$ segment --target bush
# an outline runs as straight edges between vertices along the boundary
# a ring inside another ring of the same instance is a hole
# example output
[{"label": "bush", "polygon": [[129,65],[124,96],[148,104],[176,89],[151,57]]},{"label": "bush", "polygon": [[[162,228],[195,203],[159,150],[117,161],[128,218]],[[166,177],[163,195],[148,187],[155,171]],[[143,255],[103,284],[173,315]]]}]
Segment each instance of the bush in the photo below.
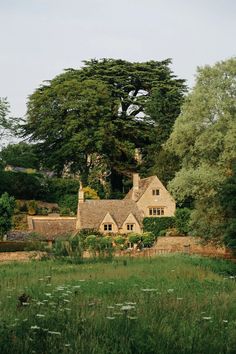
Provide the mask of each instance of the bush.
[{"label": "bush", "polygon": [[35,174],[33,175],[21,172],[10,172],[0,171],[0,195],[5,192],[8,192],[9,195],[13,196],[18,199],[42,199],[48,194],[48,190],[47,181],[42,175]]},{"label": "bush", "polygon": [[71,212],[75,214],[77,213],[78,199],[78,193],[77,193],[74,195],[67,194],[60,198],[59,203],[59,208],[60,206],[61,210],[63,209],[69,209],[70,211]]},{"label": "bush", "polygon": [[4,242],[0,242],[0,252],[15,252],[24,251],[37,250],[41,250],[45,248],[44,244],[40,242],[22,241],[2,241]]},{"label": "bush", "polygon": [[181,209],[177,209],[175,215],[175,225],[178,233],[182,235],[187,235],[189,231],[190,214],[191,214],[190,210],[187,208],[183,208]]},{"label": "bush", "polygon": [[129,233],[128,239],[131,244],[136,244],[141,241],[141,234],[139,234],[131,233],[130,235]]},{"label": "bush", "polygon": [[50,178],[52,179],[48,179],[48,187],[49,191],[47,197],[46,195],[45,201],[52,202],[58,202],[63,199],[66,195],[70,195],[77,196],[80,185],[79,181],[77,179],[63,178]]},{"label": "bush", "polygon": [[167,217],[153,218],[146,217],[143,221],[143,226],[144,232],[152,232],[156,237],[160,235],[160,231],[165,230],[169,228],[171,228],[175,226],[175,217]]},{"label": "bush", "polygon": [[143,247],[147,247],[148,248],[152,247],[155,241],[155,235],[154,237],[153,233],[149,232],[146,232],[141,235],[141,239],[142,241]]},{"label": "bush", "polygon": [[12,225],[12,220],[14,212],[15,204],[15,200],[13,197],[9,197],[8,193],[4,193],[0,198],[0,237],[3,236],[11,229]]},{"label": "bush", "polygon": [[38,206],[36,201],[35,200],[31,200],[27,202],[26,203],[29,216],[30,215],[36,215],[38,210]]}]

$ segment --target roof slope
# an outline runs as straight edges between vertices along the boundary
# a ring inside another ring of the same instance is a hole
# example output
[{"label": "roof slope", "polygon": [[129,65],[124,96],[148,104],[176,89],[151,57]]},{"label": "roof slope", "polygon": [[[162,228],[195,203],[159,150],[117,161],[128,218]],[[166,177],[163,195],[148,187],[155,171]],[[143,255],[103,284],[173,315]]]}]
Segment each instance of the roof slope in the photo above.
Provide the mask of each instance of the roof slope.
[{"label": "roof slope", "polygon": [[[144,178],[139,180],[139,191],[135,192],[135,200],[138,201],[145,192],[153,180],[156,176],[149,176],[151,177]],[[132,199],[133,189],[132,187],[125,197],[124,200]]]},{"label": "roof slope", "polygon": [[91,229],[98,229],[100,225],[107,213],[109,213],[115,221],[118,227],[121,228],[124,222],[130,213],[131,213],[136,217],[137,221],[141,224],[143,219],[141,213],[138,208],[134,201],[130,200],[87,200],[83,203],[79,204],[79,208],[80,228],[82,229],[86,228]]}]

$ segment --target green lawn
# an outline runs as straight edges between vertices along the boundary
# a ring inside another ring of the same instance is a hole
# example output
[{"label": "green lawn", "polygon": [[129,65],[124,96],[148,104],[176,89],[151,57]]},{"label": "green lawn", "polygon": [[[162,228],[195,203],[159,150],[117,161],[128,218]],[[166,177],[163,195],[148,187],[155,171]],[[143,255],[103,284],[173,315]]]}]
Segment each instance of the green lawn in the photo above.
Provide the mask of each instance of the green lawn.
[{"label": "green lawn", "polygon": [[[206,259],[198,257],[178,256],[172,255],[149,259],[118,259],[110,263],[69,264],[61,261],[44,261],[0,265],[0,354],[29,354],[33,353],[44,354],[74,353],[79,354],[101,354],[112,353],[127,354],[131,353],[150,354],[154,353],[167,354],[236,353],[236,277],[236,265],[227,261]],[[24,293],[30,298],[21,305],[18,297]]]}]

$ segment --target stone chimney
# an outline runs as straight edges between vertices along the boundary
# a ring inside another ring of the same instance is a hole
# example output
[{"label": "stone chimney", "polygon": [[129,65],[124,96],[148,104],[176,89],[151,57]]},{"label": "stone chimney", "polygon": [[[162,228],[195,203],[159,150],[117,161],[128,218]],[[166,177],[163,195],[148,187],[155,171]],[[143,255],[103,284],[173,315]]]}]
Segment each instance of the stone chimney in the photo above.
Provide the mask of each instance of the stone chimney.
[{"label": "stone chimney", "polygon": [[139,194],[139,184],[140,178],[138,173],[134,173],[133,176],[133,187],[132,200],[137,201]]},{"label": "stone chimney", "polygon": [[80,182],[80,186],[78,194],[78,204],[84,203],[85,199],[84,197],[84,193],[83,189],[82,182]]}]

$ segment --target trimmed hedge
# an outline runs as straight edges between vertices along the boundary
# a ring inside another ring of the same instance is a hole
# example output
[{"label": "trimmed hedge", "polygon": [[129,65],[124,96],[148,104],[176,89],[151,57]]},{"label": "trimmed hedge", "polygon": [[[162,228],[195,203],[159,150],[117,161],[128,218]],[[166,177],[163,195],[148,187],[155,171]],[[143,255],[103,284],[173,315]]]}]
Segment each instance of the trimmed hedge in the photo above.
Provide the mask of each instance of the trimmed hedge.
[{"label": "trimmed hedge", "polygon": [[159,236],[160,232],[160,231],[175,227],[175,217],[167,217],[153,218],[145,217],[143,221],[143,226],[144,232],[151,232],[155,235],[153,236]]},{"label": "trimmed hedge", "polygon": [[43,244],[40,243],[42,242],[23,241],[1,241],[0,244],[0,252],[17,252],[22,251],[39,250],[43,248]]}]

